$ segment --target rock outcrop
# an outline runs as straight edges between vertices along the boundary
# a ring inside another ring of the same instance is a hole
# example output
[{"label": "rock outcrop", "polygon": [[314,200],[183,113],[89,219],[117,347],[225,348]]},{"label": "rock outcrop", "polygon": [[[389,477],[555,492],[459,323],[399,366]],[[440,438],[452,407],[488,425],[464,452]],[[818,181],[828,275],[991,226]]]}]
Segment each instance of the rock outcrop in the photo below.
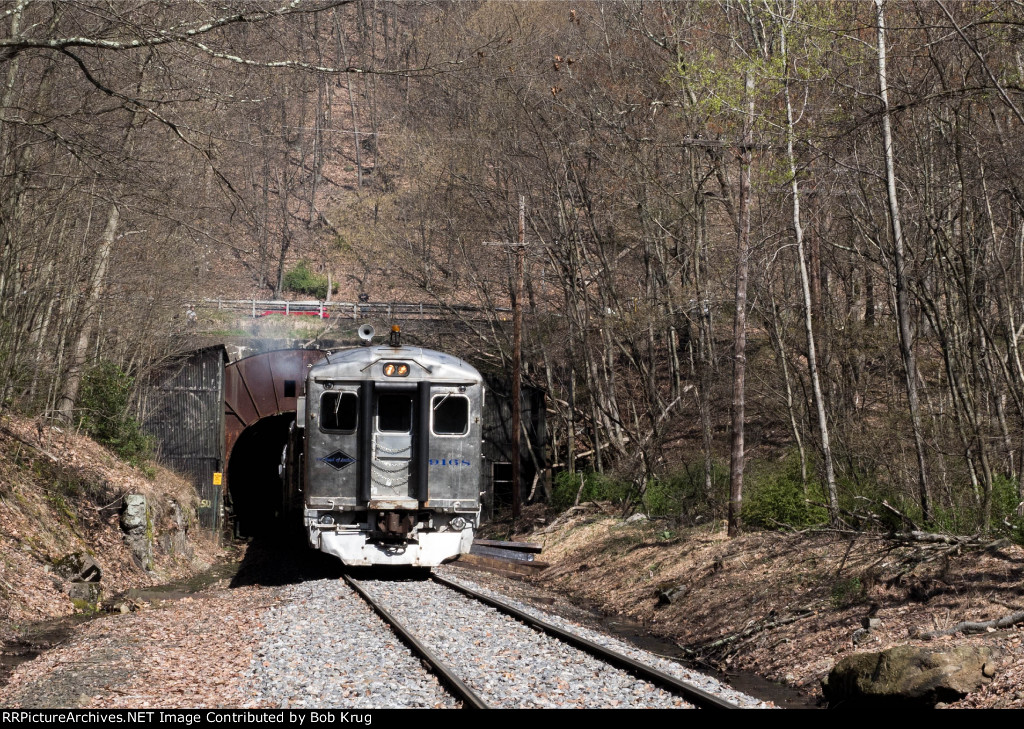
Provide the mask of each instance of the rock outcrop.
[{"label": "rock outcrop", "polygon": [[152,571],[153,567],[152,545],[153,541],[153,526],[145,495],[141,494],[129,494],[124,497],[124,510],[121,515],[120,522],[126,544],[138,566],[148,572]]}]

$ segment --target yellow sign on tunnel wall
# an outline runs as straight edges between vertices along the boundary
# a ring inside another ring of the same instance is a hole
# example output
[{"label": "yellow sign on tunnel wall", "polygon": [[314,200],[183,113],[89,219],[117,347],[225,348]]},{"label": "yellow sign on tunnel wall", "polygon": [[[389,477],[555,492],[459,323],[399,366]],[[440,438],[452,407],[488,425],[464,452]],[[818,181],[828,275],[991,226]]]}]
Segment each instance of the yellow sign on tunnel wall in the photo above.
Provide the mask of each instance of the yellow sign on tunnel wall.
[{"label": "yellow sign on tunnel wall", "polygon": [[214,472],[213,477],[213,485],[218,486],[222,485],[222,472]]}]

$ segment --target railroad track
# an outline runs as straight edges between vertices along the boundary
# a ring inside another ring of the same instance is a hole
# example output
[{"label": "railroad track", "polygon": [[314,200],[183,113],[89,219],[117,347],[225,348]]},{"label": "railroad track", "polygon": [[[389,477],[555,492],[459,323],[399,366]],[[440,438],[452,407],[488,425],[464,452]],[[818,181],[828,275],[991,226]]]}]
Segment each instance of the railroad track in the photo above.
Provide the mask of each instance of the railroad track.
[{"label": "railroad track", "polygon": [[666,708],[690,706],[713,709],[738,708],[735,703],[666,672],[501,600],[434,574],[429,581],[412,582],[372,580],[361,581],[346,577],[347,582],[426,664],[448,690],[461,701],[464,708],[581,707],[649,707]]},{"label": "railroad track", "polygon": [[345,580],[391,628],[414,653],[427,663],[431,670],[456,698],[463,702],[463,708],[472,708],[481,709],[490,707],[467,685],[422,642],[411,633],[358,582],[347,575]]}]

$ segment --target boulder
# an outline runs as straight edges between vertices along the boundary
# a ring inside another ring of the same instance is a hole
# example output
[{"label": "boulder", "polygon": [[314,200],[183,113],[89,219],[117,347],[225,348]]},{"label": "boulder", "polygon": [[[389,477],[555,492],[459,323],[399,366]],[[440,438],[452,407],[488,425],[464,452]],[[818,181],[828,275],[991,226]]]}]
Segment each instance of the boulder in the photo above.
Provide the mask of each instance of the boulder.
[{"label": "boulder", "polygon": [[102,570],[98,563],[89,555],[78,552],[72,552],[53,563],[53,572],[65,580],[71,580],[87,582],[100,582],[102,575]]},{"label": "boulder", "polygon": [[93,606],[98,603],[102,594],[102,589],[100,584],[95,582],[75,581],[70,583],[68,592],[69,596],[76,604]]},{"label": "boulder", "polygon": [[659,605],[668,605],[672,604],[686,595],[690,589],[690,585],[683,583],[677,584],[666,584],[659,586],[656,593]]},{"label": "boulder", "polygon": [[989,646],[964,645],[941,648],[901,645],[878,652],[853,654],[842,659],[822,682],[824,696],[830,707],[862,707],[901,706],[933,707],[936,703],[956,701],[991,681],[995,673],[996,652]]}]

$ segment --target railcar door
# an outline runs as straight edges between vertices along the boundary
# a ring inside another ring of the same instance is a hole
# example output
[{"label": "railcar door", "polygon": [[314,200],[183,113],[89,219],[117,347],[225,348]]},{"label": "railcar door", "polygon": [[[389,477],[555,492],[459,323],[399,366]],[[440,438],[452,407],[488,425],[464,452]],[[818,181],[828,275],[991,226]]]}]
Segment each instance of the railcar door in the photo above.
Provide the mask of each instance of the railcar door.
[{"label": "railcar door", "polygon": [[373,508],[392,509],[415,509],[418,504],[414,490],[414,435],[417,404],[414,389],[399,390],[382,390],[375,392],[375,407],[370,480],[370,498]]},{"label": "railcar door", "polygon": [[444,509],[449,508],[460,511],[475,511],[479,498],[481,458],[481,426],[479,414],[482,407],[482,390],[481,386],[449,385],[436,385],[430,391],[430,427],[429,458],[430,506]]},{"label": "railcar door", "polygon": [[358,432],[360,426],[360,395],[357,383],[335,383],[330,389],[312,388],[310,401],[316,404],[311,408],[308,422],[310,449],[306,455],[308,467],[307,495],[310,507],[356,506],[357,476]]}]

